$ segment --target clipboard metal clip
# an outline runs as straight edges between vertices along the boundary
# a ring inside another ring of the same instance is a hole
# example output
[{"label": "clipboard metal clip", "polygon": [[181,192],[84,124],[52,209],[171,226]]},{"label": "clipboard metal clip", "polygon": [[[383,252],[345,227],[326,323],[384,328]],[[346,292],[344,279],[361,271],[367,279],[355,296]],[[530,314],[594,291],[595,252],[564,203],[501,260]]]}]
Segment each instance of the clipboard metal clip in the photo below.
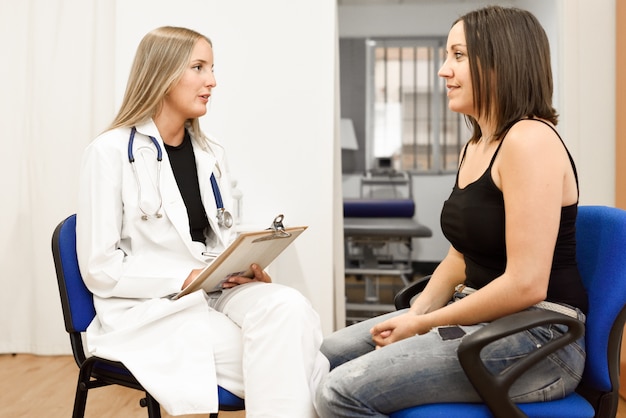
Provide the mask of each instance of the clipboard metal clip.
[{"label": "clipboard metal clip", "polygon": [[283,223],[284,215],[280,214],[275,217],[273,221],[271,226],[267,230],[273,231],[273,234],[261,237],[254,240],[254,242],[264,241],[269,240],[280,238],[286,238],[291,236],[291,233],[285,231],[285,228]]},{"label": "clipboard metal clip", "polygon": [[275,217],[271,226],[272,227],[268,228],[276,231],[283,231],[284,233],[284,226],[283,222],[284,216],[283,214],[279,214],[279,215]]}]

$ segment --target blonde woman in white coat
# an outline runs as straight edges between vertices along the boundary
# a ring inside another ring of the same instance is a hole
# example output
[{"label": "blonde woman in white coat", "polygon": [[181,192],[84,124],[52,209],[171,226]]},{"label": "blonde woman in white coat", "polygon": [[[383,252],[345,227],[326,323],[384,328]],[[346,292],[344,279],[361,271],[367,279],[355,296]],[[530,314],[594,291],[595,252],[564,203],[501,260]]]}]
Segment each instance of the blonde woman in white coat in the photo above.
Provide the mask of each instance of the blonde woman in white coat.
[{"label": "blonde woman in white coat", "polygon": [[[291,288],[272,283],[269,275],[255,266],[253,278],[233,277],[223,291],[209,294],[199,291],[173,301],[168,296],[183,289],[207,263],[206,253],[220,252],[234,238],[232,230],[218,216],[218,209],[228,209],[230,200],[229,181],[222,147],[201,132],[197,119],[206,113],[206,105],[216,84],[213,72],[213,52],[210,40],[197,32],[183,28],[161,27],[147,34],[138,47],[121,108],[111,127],[86,148],[81,169],[79,204],[77,215],[77,250],[80,268],[87,286],[93,292],[97,315],[87,330],[88,348],[94,354],[123,362],[171,415],[217,412],[217,384],[246,400],[246,417],[315,417],[312,399],[318,381],[328,370],[327,360],[318,352],[322,337],[318,315],[303,296]],[[222,199],[216,196],[210,180],[213,173]],[[226,204],[226,208],[218,208],[219,200]]]}]

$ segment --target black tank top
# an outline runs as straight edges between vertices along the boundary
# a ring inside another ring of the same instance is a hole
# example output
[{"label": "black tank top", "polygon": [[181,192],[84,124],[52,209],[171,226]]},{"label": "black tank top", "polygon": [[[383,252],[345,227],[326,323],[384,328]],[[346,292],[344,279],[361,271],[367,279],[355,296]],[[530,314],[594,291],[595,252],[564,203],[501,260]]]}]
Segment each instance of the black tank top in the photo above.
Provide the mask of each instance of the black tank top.
[{"label": "black tank top", "polygon": [[[484,286],[504,273],[506,265],[505,215],[503,194],[494,183],[491,174],[492,166],[506,136],[505,133],[487,169],[479,179],[462,189],[458,185],[458,171],[454,187],[450,196],[444,203],[440,220],[443,233],[455,249],[464,255],[466,267],[466,285],[478,289]],[[587,312],[587,297],[577,265],[576,252],[575,226],[578,203],[568,206],[562,207],[560,223],[554,254],[546,300],[566,304],[580,308],[583,312]],[[549,123],[536,119],[532,119],[546,124],[555,132],[565,147],[578,183],[577,173],[574,162],[570,154],[557,131]],[[465,159],[466,146],[461,162]]]},{"label": "black tank top", "polygon": [[202,202],[196,164],[193,147],[189,133],[185,130],[183,142],[178,146],[172,146],[165,144],[166,151],[179,189],[186,207],[189,220],[190,233],[193,241],[205,243],[205,234],[209,224],[205,209]]}]

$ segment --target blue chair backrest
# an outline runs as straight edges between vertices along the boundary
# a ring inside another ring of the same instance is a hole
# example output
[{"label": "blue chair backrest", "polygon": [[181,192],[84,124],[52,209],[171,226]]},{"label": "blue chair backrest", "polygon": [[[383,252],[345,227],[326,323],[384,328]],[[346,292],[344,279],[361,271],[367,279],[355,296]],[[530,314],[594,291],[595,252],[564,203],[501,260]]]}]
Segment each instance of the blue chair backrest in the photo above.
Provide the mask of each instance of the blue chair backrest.
[{"label": "blue chair backrest", "polygon": [[95,311],[93,301],[93,296],[84,283],[79,269],[76,251],[76,215],[74,214],[65,219],[58,227],[54,237],[53,250],[57,244],[55,257],[57,264],[57,276],[61,293],[66,328],[67,332],[84,332],[95,316]]},{"label": "blue chair backrest", "polygon": [[621,326],[612,330],[615,321],[622,311],[626,303],[626,211],[606,206],[580,206],[576,224],[577,232],[577,258],[581,274],[588,293],[589,307],[586,324],[587,358],[583,379],[586,384],[598,390],[611,391],[612,387],[608,363],[609,348],[608,344],[610,332],[622,334]]}]

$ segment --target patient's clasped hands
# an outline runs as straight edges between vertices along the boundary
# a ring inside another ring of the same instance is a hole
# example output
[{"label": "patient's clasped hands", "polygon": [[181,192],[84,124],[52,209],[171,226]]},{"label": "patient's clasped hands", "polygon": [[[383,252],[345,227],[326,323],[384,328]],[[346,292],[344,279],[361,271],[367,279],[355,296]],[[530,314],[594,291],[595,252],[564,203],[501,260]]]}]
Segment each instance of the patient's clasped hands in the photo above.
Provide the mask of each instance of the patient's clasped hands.
[{"label": "patient's clasped hands", "polygon": [[389,319],[374,326],[370,331],[373,340],[377,349],[393,343],[413,336],[417,334],[423,334],[429,331],[430,327],[426,322],[423,315],[417,315],[413,312],[407,311],[407,312]]}]

